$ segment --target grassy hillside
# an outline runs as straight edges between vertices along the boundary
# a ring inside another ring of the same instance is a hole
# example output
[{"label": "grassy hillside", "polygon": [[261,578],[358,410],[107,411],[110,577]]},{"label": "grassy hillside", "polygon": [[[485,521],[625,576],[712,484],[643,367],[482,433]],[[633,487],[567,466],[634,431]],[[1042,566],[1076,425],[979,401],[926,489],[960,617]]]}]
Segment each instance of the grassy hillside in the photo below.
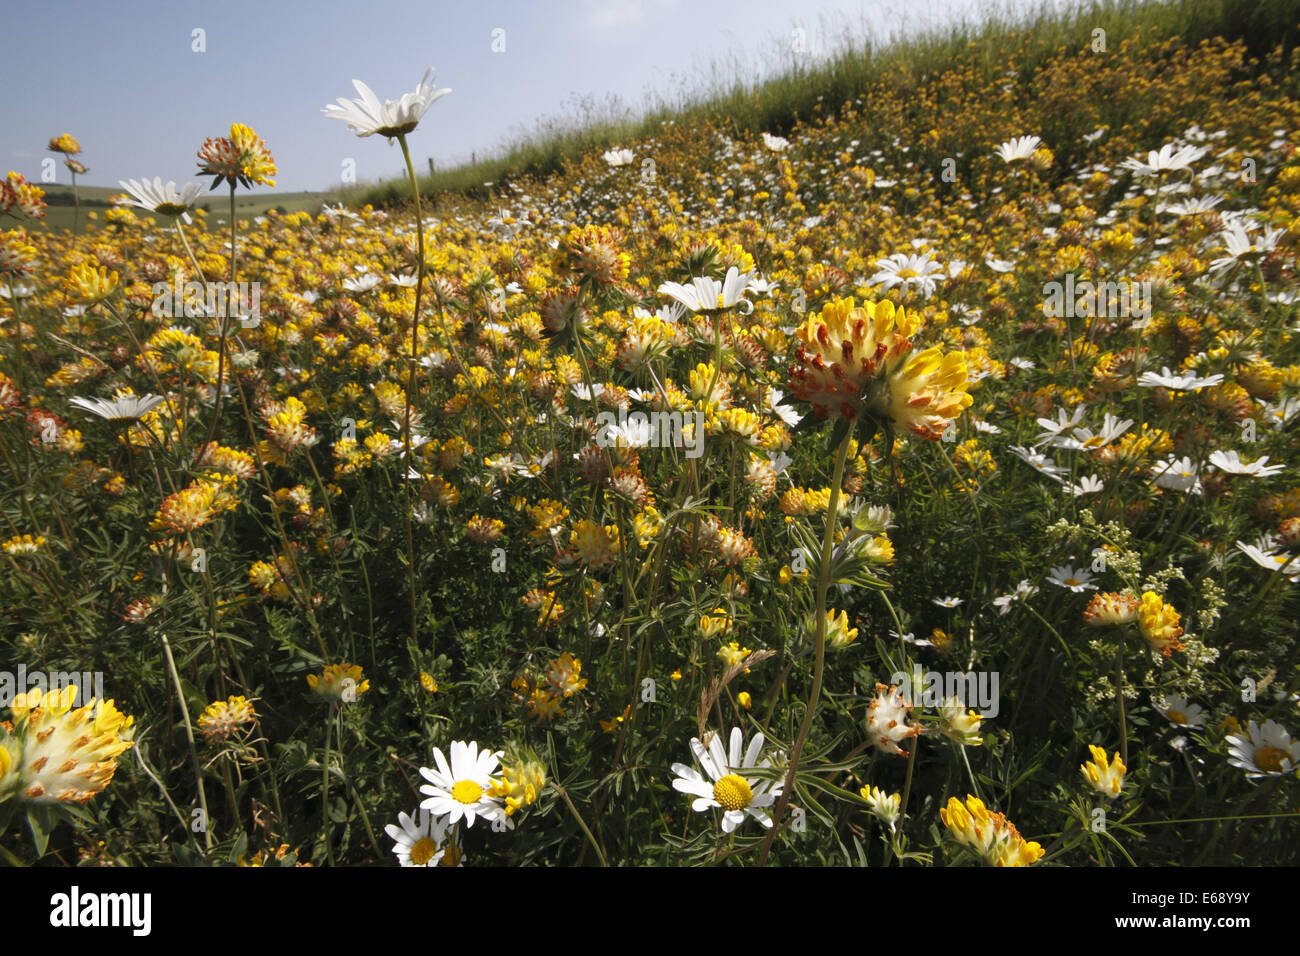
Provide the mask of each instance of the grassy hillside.
[{"label": "grassy hillside", "polygon": [[[896,102],[922,103],[958,75],[987,82],[1004,76],[1009,59],[1016,59],[1016,97],[1030,110],[1052,95],[1032,82],[1036,72],[1051,58],[1098,43],[1101,29],[1107,49],[1140,53],[1169,38],[1178,36],[1189,47],[1209,37],[1244,41],[1249,55],[1259,59],[1280,46],[1281,62],[1263,65],[1279,72],[1300,35],[1300,3],[1295,0],[1172,0],[1144,3],[1133,0],[1087,3],[1065,12],[1046,10],[1017,16],[995,13],[877,48],[847,36],[828,60],[763,81],[708,85],[672,100],[659,99],[638,120],[586,123],[574,118],[551,117],[496,156],[421,177],[421,194],[505,195],[509,182],[530,181],[563,169],[584,154],[637,143],[660,135],[667,124],[685,127],[715,125],[733,134],[790,133],[802,125],[832,117],[866,92],[883,93]],[[904,124],[864,124],[863,134],[873,146],[887,144],[892,137],[938,129],[941,145],[953,153],[971,145],[969,137],[948,135],[952,116],[914,109],[900,118]],[[348,193],[348,202],[382,205],[404,200],[409,191],[404,179],[398,178]],[[1067,108],[1052,117],[1059,131],[1057,143],[1090,131],[1085,110]],[[1145,109],[1142,97],[1129,95],[1102,104],[1111,122],[1123,121]]]}]

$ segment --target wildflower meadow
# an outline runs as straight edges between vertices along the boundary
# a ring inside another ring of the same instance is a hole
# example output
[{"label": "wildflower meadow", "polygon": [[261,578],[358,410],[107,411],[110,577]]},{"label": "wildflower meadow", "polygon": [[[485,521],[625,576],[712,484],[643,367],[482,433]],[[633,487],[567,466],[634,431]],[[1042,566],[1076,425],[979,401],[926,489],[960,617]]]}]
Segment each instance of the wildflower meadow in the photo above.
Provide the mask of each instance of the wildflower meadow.
[{"label": "wildflower meadow", "polygon": [[[467,168],[428,171],[419,156],[448,102],[476,98],[475,79],[412,62],[405,88],[323,88],[300,124],[326,128],[346,154],[386,159],[397,178],[322,195],[314,208],[274,209],[278,143],[248,125],[215,123],[186,168],[143,168],[98,203],[81,197],[113,143],[91,141],[49,115],[49,142],[25,144],[72,188],[58,224],[37,170],[9,172],[0,190],[0,857],[13,866],[1035,866],[1294,865],[1300,857],[1300,86],[1300,4],[1107,3],[841,58],[632,125],[594,127]],[[269,205],[248,216],[236,204],[256,188]]]}]

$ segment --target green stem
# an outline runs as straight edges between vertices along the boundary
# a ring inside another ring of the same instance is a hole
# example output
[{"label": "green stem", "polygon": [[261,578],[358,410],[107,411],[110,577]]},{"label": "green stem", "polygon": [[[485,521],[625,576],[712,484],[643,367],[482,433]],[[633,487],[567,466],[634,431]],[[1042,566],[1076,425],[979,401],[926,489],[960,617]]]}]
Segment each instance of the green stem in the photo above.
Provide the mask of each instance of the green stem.
[{"label": "green stem", "polygon": [[185,727],[188,747],[195,776],[203,819],[205,847],[210,850],[212,844],[212,821],[208,809],[203,781],[193,735],[193,730],[183,690],[170,645],[165,633],[160,633],[168,669],[174,683]]},{"label": "green stem", "polygon": [[817,582],[816,609],[815,656],[813,686],[801,725],[791,751],[789,767],[780,799],[773,813],[773,825],[768,831],[758,862],[759,867],[764,867],[776,834],[776,824],[781,818],[790,800],[803,747],[809,734],[821,692],[824,674],[826,617],[826,597],[829,583],[832,548],[838,513],[843,476],[853,429],[849,428],[842,439],[836,454]]},{"label": "green stem", "polygon": [[[408,386],[406,390],[403,435],[405,468],[411,469],[411,416],[417,364],[416,359],[424,269],[424,236],[418,183],[405,134],[399,134],[398,138],[406,165],[414,197],[417,238],[417,276],[409,362]],[[417,629],[416,574],[413,539],[410,480],[405,473],[403,477],[404,501],[404,514],[410,598],[410,637],[412,654],[417,653],[419,646]]]}]

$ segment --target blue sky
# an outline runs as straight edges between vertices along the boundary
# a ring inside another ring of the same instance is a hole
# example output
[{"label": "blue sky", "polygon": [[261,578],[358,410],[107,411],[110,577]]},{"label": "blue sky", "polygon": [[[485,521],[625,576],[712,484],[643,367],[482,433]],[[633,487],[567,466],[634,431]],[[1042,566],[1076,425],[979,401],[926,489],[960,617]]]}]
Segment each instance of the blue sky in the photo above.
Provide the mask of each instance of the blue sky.
[{"label": "blue sky", "polygon": [[[360,138],[319,111],[329,102],[355,95],[350,80],[360,78],[385,100],[414,89],[427,66],[437,67],[437,85],[454,91],[433,106],[409,141],[421,169],[427,156],[443,166],[491,153],[542,117],[570,113],[583,96],[602,104],[612,95],[636,110],[652,92],[668,97],[704,85],[713,68],[753,70],[789,57],[794,29],[802,29],[811,55],[827,50],[845,32],[882,41],[964,16],[976,19],[990,4],[973,0],[536,0],[322,2],[147,0],[107,4],[93,0],[64,0],[56,5],[11,4],[4,14],[9,41],[0,65],[7,95],[0,104],[0,168],[16,170],[39,183],[49,137],[68,131],[81,141],[88,184],[114,186],[119,179],[150,177],[197,181],[195,153],[207,137],[226,135],[232,122],[248,124],[266,141],[277,161],[279,190],[323,189],[338,185],[344,160],[353,160],[361,182],[401,173],[401,152],[380,137]],[[1027,3],[1002,0],[997,10],[1019,9]],[[57,182],[68,183],[68,172],[58,163]],[[196,52],[195,30],[202,30],[203,52]]]}]

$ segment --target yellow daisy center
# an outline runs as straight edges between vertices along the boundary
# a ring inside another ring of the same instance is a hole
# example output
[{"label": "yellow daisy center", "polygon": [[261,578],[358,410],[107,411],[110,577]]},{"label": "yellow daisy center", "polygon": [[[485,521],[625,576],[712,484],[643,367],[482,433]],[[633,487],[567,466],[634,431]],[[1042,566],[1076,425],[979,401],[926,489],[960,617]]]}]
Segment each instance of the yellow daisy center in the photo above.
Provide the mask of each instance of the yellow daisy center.
[{"label": "yellow daisy center", "polygon": [[1066,578],[1063,582],[1065,585],[1073,587],[1074,586],[1078,586],[1081,582],[1075,578]]},{"label": "yellow daisy center", "polygon": [[1281,772],[1283,768],[1283,761],[1290,756],[1286,751],[1280,748],[1266,746],[1256,750],[1254,757],[1255,764],[1261,770],[1269,772]]},{"label": "yellow daisy center", "polygon": [[751,802],[753,794],[749,784],[741,777],[735,774],[728,774],[718,781],[715,785],[713,793],[714,799],[720,804],[723,809],[728,811],[745,809]]},{"label": "yellow daisy center", "polygon": [[1187,723],[1187,718],[1182,712],[1175,710],[1166,710],[1166,716],[1171,722],[1182,725]]},{"label": "yellow daisy center", "polygon": [[454,799],[463,804],[471,804],[477,802],[483,794],[483,787],[471,780],[463,780],[456,783],[450,792]]},{"label": "yellow daisy center", "polygon": [[413,844],[410,851],[410,859],[415,866],[425,866],[437,851],[437,845],[430,837],[422,837]]},{"label": "yellow daisy center", "polygon": [[897,276],[904,279],[913,278],[919,276],[919,272],[910,268],[905,268],[897,271]]}]

